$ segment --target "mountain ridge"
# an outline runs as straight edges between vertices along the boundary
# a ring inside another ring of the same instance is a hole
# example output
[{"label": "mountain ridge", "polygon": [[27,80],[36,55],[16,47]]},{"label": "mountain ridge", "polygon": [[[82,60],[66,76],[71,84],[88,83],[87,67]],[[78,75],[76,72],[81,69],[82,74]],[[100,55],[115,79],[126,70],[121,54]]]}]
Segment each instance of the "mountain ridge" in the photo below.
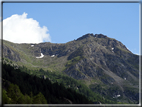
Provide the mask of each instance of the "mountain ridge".
[{"label": "mountain ridge", "polygon": [[[103,87],[103,85],[105,86],[105,90],[102,88],[101,89],[103,93],[108,89],[111,87],[118,87],[118,89],[115,93],[121,93],[122,99],[124,99],[128,97],[127,93],[124,92],[127,88],[127,87],[136,89],[138,94],[138,92],[139,64],[139,59],[138,55],[135,55],[130,51],[120,42],[114,39],[108,37],[102,34],[86,34],[76,40],[68,42],[64,44],[48,43],[50,42],[35,44],[17,44],[11,43],[7,41],[3,41],[3,57],[6,58],[10,59],[16,63],[20,65],[23,65],[30,68],[36,68],[34,69],[41,68],[51,71],[52,72],[57,72],[64,73],[73,78],[77,80],[83,81],[93,90],[96,85],[99,84]],[[107,94],[106,94],[99,93],[102,95],[107,96]],[[94,82],[91,81],[96,81]],[[137,97],[136,95],[135,98]]]}]

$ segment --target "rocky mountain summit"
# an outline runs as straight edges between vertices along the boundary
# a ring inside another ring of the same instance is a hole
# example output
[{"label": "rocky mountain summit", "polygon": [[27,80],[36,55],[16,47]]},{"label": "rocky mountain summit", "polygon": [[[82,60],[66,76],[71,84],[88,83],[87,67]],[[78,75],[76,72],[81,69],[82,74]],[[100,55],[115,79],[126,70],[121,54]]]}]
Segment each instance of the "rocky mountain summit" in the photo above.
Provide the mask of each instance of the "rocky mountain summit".
[{"label": "rocky mountain summit", "polygon": [[[87,86],[92,90],[100,93],[101,95],[108,96],[108,93],[110,93],[111,98],[123,97],[123,100],[127,98],[133,102],[137,102],[138,100],[139,77],[139,56],[134,54],[127,49],[125,45],[124,45],[120,42],[114,39],[108,37],[102,34],[87,34],[73,41],[68,42],[63,44],[49,43],[50,42],[35,44],[17,44],[9,42],[4,40],[2,45],[3,51],[3,57],[11,60],[20,65],[22,65],[26,66],[30,68],[41,68],[49,70],[52,72],[56,72],[56,71],[67,74],[69,76],[75,79],[79,80],[84,81]],[[116,91],[112,92],[112,87],[115,87]],[[98,91],[96,87],[100,87],[100,89]]]}]

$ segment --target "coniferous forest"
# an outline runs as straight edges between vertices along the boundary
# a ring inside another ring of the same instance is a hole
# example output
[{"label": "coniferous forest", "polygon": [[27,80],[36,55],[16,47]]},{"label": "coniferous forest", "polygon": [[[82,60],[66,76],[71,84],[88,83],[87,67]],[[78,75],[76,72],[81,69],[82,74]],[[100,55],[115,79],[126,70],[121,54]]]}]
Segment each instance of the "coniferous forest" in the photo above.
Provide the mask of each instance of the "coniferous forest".
[{"label": "coniferous forest", "polygon": [[[5,104],[100,104],[100,102],[104,104],[106,103],[111,104],[122,104],[121,102],[113,101],[104,98],[97,93],[95,93],[90,90],[84,85],[72,78],[67,76],[58,74],[59,73],[54,73],[47,71],[45,71],[41,68],[37,70],[31,70],[27,68],[24,66],[18,66],[20,67],[14,66],[9,60],[2,64],[2,103]],[[46,74],[47,78],[44,77]]]},{"label": "coniferous forest", "polygon": [[52,83],[51,82],[49,79],[40,78],[34,75],[30,75],[24,72],[21,72],[20,69],[16,69],[8,64],[3,64],[2,71],[3,71],[2,76],[3,87],[2,94],[2,103],[5,104],[45,104],[71,104],[69,103],[78,104],[89,104],[93,103],[91,100],[87,99],[87,97],[79,93],[78,93],[70,88],[65,88],[63,84],[58,84],[58,82]]}]

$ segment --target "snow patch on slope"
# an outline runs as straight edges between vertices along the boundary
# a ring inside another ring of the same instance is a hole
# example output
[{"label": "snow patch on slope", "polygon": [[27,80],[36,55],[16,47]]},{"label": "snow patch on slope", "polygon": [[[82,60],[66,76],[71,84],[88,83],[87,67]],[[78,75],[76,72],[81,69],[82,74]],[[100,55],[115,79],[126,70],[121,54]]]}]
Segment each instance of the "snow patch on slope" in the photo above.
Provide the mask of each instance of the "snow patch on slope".
[{"label": "snow patch on slope", "polygon": [[113,53],[114,53],[114,50],[113,52],[114,48],[111,48]]},{"label": "snow patch on slope", "polygon": [[35,58],[43,58],[44,56],[41,52],[41,56]]},{"label": "snow patch on slope", "polygon": [[34,47],[34,45],[31,45],[31,47]]},{"label": "snow patch on slope", "polygon": [[50,56],[53,57],[55,57],[55,55]]}]

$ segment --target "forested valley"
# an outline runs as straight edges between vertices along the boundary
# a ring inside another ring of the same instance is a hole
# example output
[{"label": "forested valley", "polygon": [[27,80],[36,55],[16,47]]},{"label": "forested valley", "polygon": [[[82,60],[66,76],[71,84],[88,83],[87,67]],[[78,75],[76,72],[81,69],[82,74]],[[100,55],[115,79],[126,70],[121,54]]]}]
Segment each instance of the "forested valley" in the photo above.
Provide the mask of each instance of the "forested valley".
[{"label": "forested valley", "polygon": [[[35,70],[30,70],[23,66],[18,68],[7,63],[3,63],[2,66],[2,103],[5,104],[100,104],[100,102],[103,103],[116,103],[115,101],[111,101],[104,98],[88,89],[89,88],[80,83],[74,79],[70,77],[63,75],[56,74],[48,71],[44,71],[43,69]],[[31,75],[30,73],[32,72],[33,74]],[[46,78],[45,75],[49,77]]]},{"label": "forested valley", "polygon": [[58,84],[58,82],[52,83],[51,82],[49,79],[40,78],[34,75],[30,75],[24,72],[20,72],[22,71],[20,69],[16,69],[8,64],[3,64],[2,67],[2,72],[3,70],[2,77],[2,83],[3,81],[2,88],[2,99],[3,104],[25,104],[65,104],[71,103],[76,104],[88,104],[93,103],[91,100],[87,99],[87,97],[83,95],[78,93],[74,90],[70,88],[65,88],[63,84]]}]

